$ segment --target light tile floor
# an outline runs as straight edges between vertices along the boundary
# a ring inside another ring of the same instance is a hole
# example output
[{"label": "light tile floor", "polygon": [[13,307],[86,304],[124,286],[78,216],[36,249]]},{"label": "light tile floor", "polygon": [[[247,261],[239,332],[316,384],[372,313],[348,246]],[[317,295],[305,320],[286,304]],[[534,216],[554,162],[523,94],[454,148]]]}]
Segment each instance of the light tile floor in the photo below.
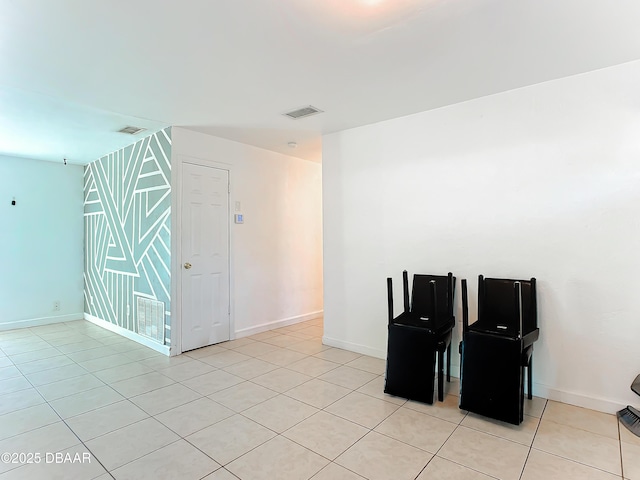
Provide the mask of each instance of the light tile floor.
[{"label": "light tile floor", "polygon": [[461,411],[457,408],[457,382],[450,383],[445,401],[431,406],[383,394],[384,361],[321,345],[322,321],[315,320],[204,348],[171,359],[85,321],[0,332],[0,453],[15,454],[0,459],[0,479],[119,479],[296,480],[419,479],[468,480],[640,479],[640,440],[618,425],[616,417],[538,398],[527,401],[525,422],[518,428]]}]

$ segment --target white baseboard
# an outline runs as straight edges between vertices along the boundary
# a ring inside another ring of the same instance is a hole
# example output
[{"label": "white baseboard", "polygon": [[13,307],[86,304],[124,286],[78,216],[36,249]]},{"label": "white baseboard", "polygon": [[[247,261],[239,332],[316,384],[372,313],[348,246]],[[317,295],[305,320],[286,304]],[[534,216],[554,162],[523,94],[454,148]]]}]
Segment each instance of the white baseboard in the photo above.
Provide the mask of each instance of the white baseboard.
[{"label": "white baseboard", "polygon": [[65,322],[75,321],[83,319],[83,313],[75,313],[77,314],[72,314],[29,319],[4,323],[0,323],[0,331],[17,329],[31,327],[46,325]]},{"label": "white baseboard", "polygon": [[326,335],[322,337],[322,343],[331,347],[335,347],[378,358],[382,359],[386,359],[387,350],[381,350],[370,347],[365,345],[344,341],[326,336]]},{"label": "white baseboard", "polygon": [[101,319],[86,313],[84,313],[84,319],[94,324],[132,340],[165,355],[170,356],[170,347],[168,346],[162,345],[137,333],[124,328]]},{"label": "white baseboard", "polygon": [[616,400],[593,397],[578,393],[560,390],[543,384],[534,383],[533,388],[534,395],[556,401],[606,413],[612,414],[626,406],[626,404]]},{"label": "white baseboard", "polygon": [[260,333],[274,329],[283,327],[306,321],[315,319],[323,316],[323,310],[319,311],[313,312],[310,313],[265,323],[251,327],[238,330],[235,333],[235,338],[240,338]]},{"label": "white baseboard", "polygon": [[[610,399],[604,399],[566,391],[550,387],[550,386],[534,382],[533,385],[533,395],[539,397],[581,407],[606,413],[613,414],[617,411],[625,407],[626,403]],[[458,378],[460,373],[460,366],[452,363],[451,368],[451,376]]]},{"label": "white baseboard", "polygon": [[[602,412],[612,414],[626,406],[626,404],[616,400],[594,397],[578,393],[561,390],[550,386],[534,382],[533,387],[533,393],[535,396]],[[386,359],[386,351],[373,348],[359,344],[324,336],[322,340],[325,345],[331,346],[382,359]],[[456,364],[452,363],[451,368],[451,376],[459,378],[460,366]]]}]

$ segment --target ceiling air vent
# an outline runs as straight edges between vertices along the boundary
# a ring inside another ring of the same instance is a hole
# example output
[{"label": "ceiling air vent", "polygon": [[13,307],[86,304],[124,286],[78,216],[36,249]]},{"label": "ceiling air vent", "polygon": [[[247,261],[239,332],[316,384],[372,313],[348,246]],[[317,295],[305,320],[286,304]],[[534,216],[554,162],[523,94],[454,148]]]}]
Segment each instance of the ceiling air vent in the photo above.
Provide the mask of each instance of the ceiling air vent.
[{"label": "ceiling air vent", "polygon": [[123,133],[133,135],[135,135],[147,129],[133,126],[126,126],[118,131],[119,133]]},{"label": "ceiling air vent", "polygon": [[307,117],[316,114],[324,112],[316,107],[310,105],[282,114],[293,119],[297,119]]}]

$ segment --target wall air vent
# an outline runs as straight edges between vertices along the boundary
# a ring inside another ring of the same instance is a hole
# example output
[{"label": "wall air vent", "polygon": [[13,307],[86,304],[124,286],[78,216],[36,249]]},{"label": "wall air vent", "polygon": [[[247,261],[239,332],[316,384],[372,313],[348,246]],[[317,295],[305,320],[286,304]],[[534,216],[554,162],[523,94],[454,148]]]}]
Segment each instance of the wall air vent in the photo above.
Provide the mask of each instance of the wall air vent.
[{"label": "wall air vent", "polygon": [[120,133],[123,133],[133,135],[135,135],[147,129],[133,126],[127,126],[117,131]]},{"label": "wall air vent", "polygon": [[324,112],[316,107],[310,105],[282,114],[289,117],[289,118],[296,119],[302,118]]},{"label": "wall air vent", "polygon": [[153,340],[161,344],[165,343],[165,312],[164,303],[148,298],[137,296],[137,333]]}]

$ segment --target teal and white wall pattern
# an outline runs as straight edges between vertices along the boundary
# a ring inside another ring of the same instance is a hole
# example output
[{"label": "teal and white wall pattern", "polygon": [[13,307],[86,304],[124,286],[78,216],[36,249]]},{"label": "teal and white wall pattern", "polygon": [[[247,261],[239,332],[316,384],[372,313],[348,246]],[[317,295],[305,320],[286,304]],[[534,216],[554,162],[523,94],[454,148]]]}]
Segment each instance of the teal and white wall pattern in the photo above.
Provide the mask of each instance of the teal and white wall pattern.
[{"label": "teal and white wall pattern", "polygon": [[[84,222],[85,244],[84,291],[85,313],[137,333],[153,337],[161,343],[169,344],[170,326],[171,207],[171,134],[169,127],[85,166],[84,174]],[[160,328],[152,325],[151,317],[157,315]],[[165,328],[164,340],[161,331],[163,316]],[[157,308],[162,301],[164,311]],[[142,303],[146,303],[146,312],[142,308]]]}]

